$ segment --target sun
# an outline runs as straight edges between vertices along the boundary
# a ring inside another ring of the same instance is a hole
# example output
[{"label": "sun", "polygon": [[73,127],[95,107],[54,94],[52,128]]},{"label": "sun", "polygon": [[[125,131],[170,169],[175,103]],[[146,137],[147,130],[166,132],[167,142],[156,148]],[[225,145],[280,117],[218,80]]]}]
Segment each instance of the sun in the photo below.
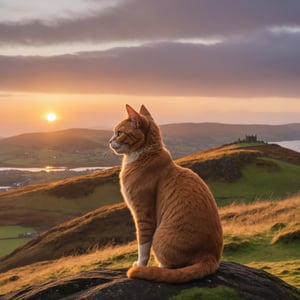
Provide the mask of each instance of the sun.
[{"label": "sun", "polygon": [[57,120],[57,116],[54,112],[50,112],[46,114],[46,120],[49,122],[55,122]]}]

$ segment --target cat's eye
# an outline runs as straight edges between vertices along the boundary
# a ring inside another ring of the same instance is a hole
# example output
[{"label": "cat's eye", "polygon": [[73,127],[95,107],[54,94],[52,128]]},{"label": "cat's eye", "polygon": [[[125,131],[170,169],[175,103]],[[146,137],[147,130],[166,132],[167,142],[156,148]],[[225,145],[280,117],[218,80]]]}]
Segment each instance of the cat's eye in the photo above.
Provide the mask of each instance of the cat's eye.
[{"label": "cat's eye", "polygon": [[117,132],[115,133],[118,138],[122,133],[122,131],[118,130],[119,131],[115,131]]}]

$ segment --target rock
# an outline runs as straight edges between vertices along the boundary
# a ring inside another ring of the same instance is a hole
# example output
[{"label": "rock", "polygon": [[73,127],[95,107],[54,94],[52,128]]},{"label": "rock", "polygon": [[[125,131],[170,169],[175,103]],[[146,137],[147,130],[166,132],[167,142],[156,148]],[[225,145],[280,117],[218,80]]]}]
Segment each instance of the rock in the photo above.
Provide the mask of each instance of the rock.
[{"label": "rock", "polygon": [[203,161],[199,161],[192,164],[186,165],[189,167],[203,179],[206,180],[210,179],[219,180],[230,182],[236,181],[242,177],[242,173],[241,170],[243,166],[247,164],[252,163],[262,154],[254,151],[252,152],[244,152],[236,153],[233,155],[224,155],[220,157],[212,159],[207,159]]},{"label": "rock", "polygon": [[183,284],[174,284],[158,283],[142,280],[133,279],[133,280],[126,278],[126,269],[99,269],[85,272],[47,282],[34,286],[3,296],[3,300],[55,300],[59,299],[63,300],[80,299],[94,300],[98,299],[105,300],[141,300],[139,299],[148,300],[152,299],[161,300],[168,299],[172,296],[176,295],[185,290],[195,288],[212,288],[212,293],[214,292],[213,288],[220,286],[226,286],[238,292],[241,299],[262,300],[266,299],[279,300],[295,300],[300,298],[300,291],[284,282],[276,277],[262,270],[255,269],[231,262],[221,262],[220,268],[213,274],[203,279]]}]

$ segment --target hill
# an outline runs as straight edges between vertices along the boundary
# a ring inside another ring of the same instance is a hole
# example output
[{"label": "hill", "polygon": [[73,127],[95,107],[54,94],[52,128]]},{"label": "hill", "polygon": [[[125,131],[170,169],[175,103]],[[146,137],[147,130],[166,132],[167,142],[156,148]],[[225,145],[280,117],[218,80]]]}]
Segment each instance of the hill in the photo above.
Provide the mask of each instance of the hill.
[{"label": "hill", "polygon": [[[258,198],[282,198],[298,192],[300,188],[300,153],[271,144],[232,144],[196,153],[176,161],[181,165],[191,168],[209,183],[219,205],[224,205],[234,201],[252,201]],[[66,179],[46,184],[30,185],[0,193],[0,225],[20,225],[34,227],[39,231],[45,228],[82,214],[104,205],[122,202],[122,198],[120,194],[118,175],[120,168],[116,167],[90,174]]]},{"label": "hill", "polygon": [[28,133],[6,138],[0,140],[0,159],[2,167],[42,167],[50,165],[53,166],[79,167],[86,166],[112,166],[121,161],[108,149],[108,143],[112,131],[85,129],[69,129],[54,132]]},{"label": "hill", "polygon": [[[112,154],[108,147],[108,143],[113,131],[105,130],[79,129],[69,129],[55,132],[31,133],[23,134],[7,138],[0,139],[0,161],[2,167],[43,167],[48,165],[57,166],[77,167],[88,166],[112,166],[120,164],[120,158]],[[233,142],[239,138],[243,138],[247,134],[257,134],[259,139],[270,142],[286,140],[300,140],[300,124],[272,125],[237,125],[213,123],[183,123],[179,124],[174,124],[162,125],[161,128],[165,143],[175,159],[202,150]]]},{"label": "hill", "polygon": [[[47,282],[51,279],[99,268],[127,268],[136,260],[137,254],[135,242],[126,244],[134,239],[134,226],[129,212],[124,204],[113,205],[98,209],[83,216],[59,225],[44,233],[27,244],[0,261],[0,290],[4,293],[43,282]],[[298,221],[300,217],[299,196],[281,201],[262,201],[249,204],[235,204],[220,209],[220,215],[224,231],[225,244],[223,256],[223,260],[236,262],[263,269],[281,278],[291,284],[299,287],[300,277],[300,263],[298,250],[300,245],[299,235],[300,229]],[[150,263],[154,264],[153,257]]]},{"label": "hill", "polygon": [[[256,199],[281,198],[297,193],[300,189],[300,153],[271,144],[252,144],[251,146],[242,144],[232,144],[196,153],[178,160],[179,164],[192,169],[208,182],[220,207],[234,201],[250,202]],[[0,193],[0,225],[19,225],[33,227],[39,231],[97,208],[109,204],[123,202],[119,189],[119,166],[90,174],[66,179],[46,184],[30,185]]]},{"label": "hill", "polygon": [[[123,202],[120,192],[118,175],[120,168],[117,167],[46,184],[31,185],[0,193],[0,257],[9,253],[19,246],[27,242],[29,238],[48,229],[53,226],[82,215],[103,206]],[[232,144],[200,152],[178,160],[179,164],[190,168],[203,177],[210,187],[220,207],[233,203],[243,203],[252,202],[258,199],[281,199],[299,192],[300,188],[300,153],[275,145],[257,144]],[[23,233],[29,233],[26,237]]]}]

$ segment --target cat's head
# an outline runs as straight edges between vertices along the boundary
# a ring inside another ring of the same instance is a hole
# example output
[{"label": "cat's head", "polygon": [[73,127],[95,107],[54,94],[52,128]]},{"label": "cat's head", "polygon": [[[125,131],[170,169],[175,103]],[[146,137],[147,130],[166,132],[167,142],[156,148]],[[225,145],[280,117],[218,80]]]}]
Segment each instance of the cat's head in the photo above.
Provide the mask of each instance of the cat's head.
[{"label": "cat's head", "polygon": [[139,151],[146,148],[152,147],[156,145],[161,147],[161,139],[159,129],[155,123],[151,115],[144,105],[141,106],[139,114],[133,108],[126,104],[127,118],[122,121],[115,127],[113,135],[109,142],[110,144],[110,148],[117,154],[128,154]]}]

